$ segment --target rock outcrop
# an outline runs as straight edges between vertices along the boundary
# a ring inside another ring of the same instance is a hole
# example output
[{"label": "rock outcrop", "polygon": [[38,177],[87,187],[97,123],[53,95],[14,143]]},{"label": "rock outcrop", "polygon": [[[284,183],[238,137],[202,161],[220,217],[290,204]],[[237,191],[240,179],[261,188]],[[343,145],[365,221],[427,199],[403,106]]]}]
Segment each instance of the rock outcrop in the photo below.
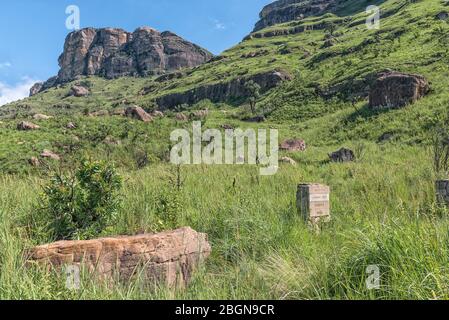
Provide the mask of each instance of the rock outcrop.
[{"label": "rock outcrop", "polygon": [[196,45],[185,40],[173,33],[167,31],[161,33],[154,29],[147,27],[142,27],[131,33],[121,29],[113,28],[105,28],[99,29],[87,28],[72,32],[67,36],[62,54],[59,58],[60,71],[57,76],[50,79],[40,87],[36,86],[33,94],[59,84],[79,79],[80,77],[93,75],[105,77],[111,79],[126,76],[144,76],[162,74],[175,71],[187,67],[195,67],[210,60],[213,56],[210,52]]},{"label": "rock outcrop", "polygon": [[52,119],[52,117],[44,114],[35,114],[33,117],[34,120],[47,120]]},{"label": "rock outcrop", "polygon": [[145,122],[150,122],[153,120],[152,116],[147,113],[143,108],[135,106],[130,106],[132,107],[128,107],[125,111],[125,116],[138,120]]},{"label": "rock outcrop", "polygon": [[31,87],[29,95],[30,97],[35,95],[41,91],[43,89],[44,83],[40,82],[36,83]]},{"label": "rock outcrop", "polygon": [[88,88],[79,85],[75,85],[71,87],[70,93],[69,95],[77,97],[83,97],[88,96],[90,92]]},{"label": "rock outcrop", "polygon": [[297,165],[296,161],[289,157],[283,157],[279,159],[279,163],[289,164],[293,166],[296,166]]},{"label": "rock outcrop", "polygon": [[174,231],[169,231],[157,234],[145,234],[127,237],[115,237],[84,241],[62,241],[33,248],[28,253],[28,263],[36,262],[42,264],[46,264],[58,270],[68,267],[83,267],[97,275],[102,279],[109,280],[116,277],[123,281],[130,281],[136,274],[143,275],[145,280],[151,284],[156,283],[165,284],[171,287],[182,287],[188,284],[194,271],[202,261],[208,257],[211,251],[211,247],[207,240],[207,235],[195,231],[190,228],[182,228]]},{"label": "rock outcrop", "polygon": [[156,102],[160,109],[169,109],[183,104],[192,105],[204,99],[208,99],[214,103],[224,102],[233,99],[240,99],[246,97],[248,93],[245,83],[252,80],[260,86],[262,93],[267,91],[275,87],[281,83],[292,79],[288,73],[281,71],[270,71],[243,78],[237,78],[227,82],[223,82],[205,85],[197,87],[188,91],[170,94],[157,98]]},{"label": "rock outcrop", "polygon": [[283,141],[280,145],[280,150],[293,152],[304,151],[306,150],[306,144],[304,140],[298,139],[290,139]]},{"label": "rock outcrop", "polygon": [[22,131],[27,131],[36,130],[40,128],[39,126],[30,122],[25,121],[21,121],[17,126],[17,130]]},{"label": "rock outcrop", "polygon": [[341,149],[329,155],[330,160],[334,162],[350,162],[355,161],[356,158],[354,153],[352,150],[345,148],[341,148]]},{"label": "rock outcrop", "polygon": [[49,150],[43,150],[43,152],[39,155],[43,158],[46,158],[58,161],[60,160],[60,156],[57,154]]},{"label": "rock outcrop", "polygon": [[303,19],[310,16],[321,15],[328,12],[333,12],[340,0],[279,0],[265,6],[260,14],[260,21],[258,21],[255,27],[254,32],[273,25]]},{"label": "rock outcrop", "polygon": [[407,74],[393,71],[381,74],[371,89],[369,97],[369,106],[374,109],[383,109],[400,108],[413,103],[427,94],[430,90],[430,86],[427,80],[422,75]]}]

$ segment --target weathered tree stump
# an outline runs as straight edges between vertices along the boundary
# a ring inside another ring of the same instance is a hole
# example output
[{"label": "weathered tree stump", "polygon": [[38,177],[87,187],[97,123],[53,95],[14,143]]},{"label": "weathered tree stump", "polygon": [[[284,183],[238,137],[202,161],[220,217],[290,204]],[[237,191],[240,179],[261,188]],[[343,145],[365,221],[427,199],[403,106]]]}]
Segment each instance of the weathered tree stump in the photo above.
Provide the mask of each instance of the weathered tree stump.
[{"label": "weathered tree stump", "polygon": [[305,221],[310,223],[313,225],[319,224],[321,222],[326,222],[330,220],[330,188],[327,186],[319,184],[301,184],[298,186],[297,197],[297,207],[299,214],[303,217]]},{"label": "weathered tree stump", "polygon": [[145,234],[141,235],[107,238],[84,241],[62,241],[33,248],[28,253],[28,263],[34,262],[48,266],[52,270],[62,270],[73,266],[82,268],[96,275],[101,279],[111,280],[117,278],[123,281],[129,281],[137,274],[142,275],[148,284],[165,284],[170,287],[182,288],[188,284],[194,271],[209,255],[212,247],[208,243],[206,234],[198,233],[189,227],[156,234]]}]

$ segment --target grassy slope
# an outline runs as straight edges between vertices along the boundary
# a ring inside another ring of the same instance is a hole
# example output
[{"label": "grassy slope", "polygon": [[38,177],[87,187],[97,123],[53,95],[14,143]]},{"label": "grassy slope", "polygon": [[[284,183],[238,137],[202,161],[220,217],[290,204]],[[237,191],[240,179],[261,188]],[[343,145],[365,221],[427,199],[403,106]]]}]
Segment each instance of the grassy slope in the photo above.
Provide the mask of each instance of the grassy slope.
[{"label": "grassy slope", "polygon": [[[428,132],[446,112],[448,101],[448,57],[444,42],[449,30],[449,25],[435,20],[434,16],[444,8],[440,1],[430,0],[414,2],[389,0],[381,6],[388,13],[407,3],[400,11],[383,19],[380,32],[366,30],[362,13],[338,24],[338,43],[330,48],[323,48],[325,30],[317,30],[293,35],[247,40],[225,52],[225,59],[185,71],[187,77],[156,85],[158,95],[174,91],[183,91],[196,85],[277,68],[289,70],[296,80],[285,84],[262,97],[260,104],[273,110],[264,126],[280,128],[282,138],[298,137],[305,138],[310,148],[304,153],[288,155],[298,161],[298,167],[283,166],[277,176],[259,177],[255,167],[183,167],[185,185],[178,195],[180,202],[175,221],[170,221],[166,227],[189,225],[200,231],[208,233],[214,249],[213,256],[186,292],[141,291],[137,282],[126,288],[116,287],[112,290],[90,283],[78,294],[67,292],[61,280],[41,272],[22,269],[21,253],[23,248],[39,242],[23,224],[39,205],[37,196],[43,177],[35,175],[17,177],[5,174],[0,177],[0,298],[232,298],[364,298],[449,298],[448,281],[449,226],[446,211],[435,206],[431,162],[426,144]],[[188,126],[168,118],[145,124],[117,117],[88,118],[80,114],[85,107],[91,110],[111,109],[113,104],[124,99],[149,108],[155,96],[141,96],[137,93],[145,86],[154,85],[153,79],[121,79],[110,81],[89,77],[94,93],[88,98],[64,98],[70,86],[55,89],[9,106],[5,110],[23,110],[13,119],[4,118],[0,124],[0,171],[22,173],[30,170],[25,160],[47,147],[64,154],[67,163],[83,154],[118,162],[126,178],[125,203],[120,222],[109,233],[120,234],[160,230],[157,200],[175,192],[169,182],[173,168],[158,162],[166,158],[168,134],[173,127]],[[324,89],[337,84],[351,85],[351,79],[363,79],[365,75],[386,68],[423,74],[432,82],[432,93],[414,105],[404,109],[380,113],[369,112],[363,99],[353,107],[344,96],[326,100],[316,94],[316,88]],[[294,207],[296,184],[305,181],[324,182],[332,187],[332,222],[319,236],[309,231],[296,215]],[[215,127],[227,123],[248,127],[238,120],[241,110],[225,104],[214,106],[203,103],[195,108],[211,107],[212,111],[204,126]],[[357,163],[342,165],[325,163],[327,153],[344,144],[364,152],[365,156]],[[18,120],[36,111],[57,115],[55,119],[41,122],[41,131],[24,133],[14,130]],[[381,265],[382,290],[367,291],[365,268],[372,264]],[[150,154],[151,165],[144,170],[135,171],[135,161],[142,149]],[[342,9],[338,16],[315,17],[301,23],[314,24],[324,20],[340,21],[350,12],[348,7]],[[269,55],[243,60],[242,54],[268,49]],[[375,143],[384,132],[393,132],[396,140],[383,144]],[[102,142],[108,134],[123,142],[118,146],[110,146]],[[70,120],[77,122],[80,128],[70,132],[63,127]],[[294,22],[269,28],[273,30],[290,28],[300,23]],[[75,151],[64,153],[64,146],[75,144]],[[73,134],[80,138],[80,143],[73,143]],[[403,34],[398,38],[391,38],[397,32]],[[361,46],[367,39],[374,43]],[[280,54],[287,47],[291,53]],[[55,109],[55,105],[71,107]]]},{"label": "grassy slope", "polygon": [[[120,105],[124,99],[150,109],[155,97],[175,91],[184,91],[195,86],[278,68],[286,70],[295,75],[295,80],[271,91],[260,100],[261,109],[272,110],[268,119],[279,128],[284,136],[299,135],[307,139],[310,145],[337,145],[356,138],[375,141],[385,132],[395,133],[398,140],[408,143],[420,143],[426,140],[427,130],[435,125],[435,121],[445,113],[449,97],[447,93],[448,56],[446,50],[449,24],[435,20],[435,15],[445,8],[440,1],[419,1],[415,3],[397,0],[385,2],[382,7],[387,17],[382,19],[380,31],[366,29],[364,13],[343,17],[328,15],[322,18],[312,17],[303,22],[294,22],[270,28],[285,29],[300,24],[318,24],[323,21],[341,21],[336,29],[337,44],[330,48],[323,48],[325,30],[308,31],[293,35],[247,40],[223,53],[223,59],[184,72],[185,77],[160,83],[150,78],[125,78],[112,81],[96,78],[85,79],[92,84],[92,95],[87,98],[66,97],[71,84],[1,108],[5,119],[13,116],[19,119],[36,112],[58,115],[57,119],[51,121],[36,137],[45,137],[46,144],[54,145],[66,136],[64,121],[87,110],[109,110]],[[373,113],[367,109],[366,100],[359,100],[354,108],[349,102],[348,94],[325,99],[315,92],[339,85],[350,91],[353,83],[364,79],[366,75],[386,68],[423,74],[432,82],[433,93],[412,107],[383,113]],[[1,158],[5,161],[18,160],[23,164],[33,151],[28,144],[16,145],[21,140],[27,141],[30,134],[14,132],[18,119],[2,121],[0,134],[3,142]],[[211,125],[233,122],[237,111],[230,106],[222,104],[217,107],[210,118]],[[130,121],[108,119],[96,121],[82,117],[76,121],[85,122],[87,127],[100,123],[110,123],[112,127],[121,126]],[[268,54],[252,58],[242,58],[246,53],[267,50]],[[142,88],[154,85],[156,93],[143,96],[139,94]],[[14,172],[21,171],[20,166],[0,166],[4,169]],[[225,117],[220,109],[231,111]],[[153,142],[152,129],[146,128]],[[173,120],[171,126],[178,125]],[[111,130],[113,134],[120,130]]]}]

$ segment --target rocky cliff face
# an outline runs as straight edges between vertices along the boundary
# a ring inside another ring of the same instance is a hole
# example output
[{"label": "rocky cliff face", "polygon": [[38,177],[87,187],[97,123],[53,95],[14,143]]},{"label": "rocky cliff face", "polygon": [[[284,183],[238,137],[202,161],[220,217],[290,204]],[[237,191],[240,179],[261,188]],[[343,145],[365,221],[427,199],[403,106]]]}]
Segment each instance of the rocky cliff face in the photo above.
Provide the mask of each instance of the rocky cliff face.
[{"label": "rocky cliff face", "polygon": [[259,85],[262,93],[263,93],[279,85],[285,81],[289,81],[292,79],[291,75],[284,71],[278,71],[274,70],[257,74],[244,78],[237,78],[227,82],[223,82],[200,86],[185,92],[175,93],[162,96],[156,99],[156,103],[161,110],[170,109],[183,104],[192,105],[204,99],[208,99],[215,103],[228,101],[234,99],[240,99],[247,96],[248,94],[245,84],[251,80]]},{"label": "rocky cliff face", "polygon": [[254,31],[258,31],[264,28],[277,24],[302,19],[309,16],[318,15],[333,11],[340,0],[280,0],[272,3],[263,8],[262,12],[260,14],[260,20],[256,25]]},{"label": "rocky cliff face", "polygon": [[70,33],[66,39],[63,53],[59,59],[60,70],[57,77],[49,79],[41,88],[44,90],[57,84],[75,80],[81,76],[95,75],[110,78],[115,78],[125,76],[144,76],[162,74],[188,67],[195,67],[211,59],[213,55],[206,50],[185,40],[171,32],[160,32],[148,27],[142,27],[131,33],[121,29],[109,28],[99,29],[87,28]]}]

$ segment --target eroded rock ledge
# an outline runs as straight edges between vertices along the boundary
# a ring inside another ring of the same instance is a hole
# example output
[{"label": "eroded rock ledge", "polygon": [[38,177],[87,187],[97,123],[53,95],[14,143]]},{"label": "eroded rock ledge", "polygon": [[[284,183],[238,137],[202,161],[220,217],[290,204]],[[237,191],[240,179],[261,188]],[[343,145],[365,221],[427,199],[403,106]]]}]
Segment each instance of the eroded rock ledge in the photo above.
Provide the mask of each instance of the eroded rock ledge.
[{"label": "eroded rock ledge", "polygon": [[234,99],[240,99],[246,97],[248,93],[244,83],[251,80],[257,83],[261,88],[262,93],[267,91],[275,87],[281,83],[292,79],[291,75],[283,71],[269,71],[242,78],[237,78],[229,81],[200,86],[184,92],[168,94],[160,97],[155,100],[160,109],[169,109],[184,104],[191,105],[201,101],[201,100],[208,99],[214,103],[225,102]]}]

